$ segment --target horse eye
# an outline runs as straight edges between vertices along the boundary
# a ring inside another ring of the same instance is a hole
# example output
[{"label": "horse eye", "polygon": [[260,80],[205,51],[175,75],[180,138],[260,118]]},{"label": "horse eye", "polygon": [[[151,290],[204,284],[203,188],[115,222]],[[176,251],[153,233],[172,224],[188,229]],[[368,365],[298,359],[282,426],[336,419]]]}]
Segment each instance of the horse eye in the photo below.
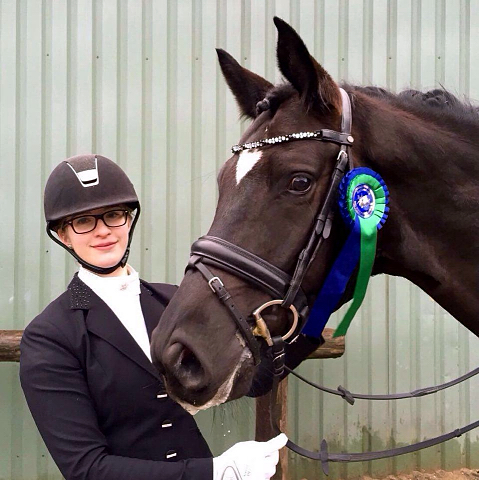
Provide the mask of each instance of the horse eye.
[{"label": "horse eye", "polygon": [[310,189],[312,185],[312,181],[310,177],[303,175],[296,175],[291,181],[288,190],[295,193],[305,193],[310,190]]}]

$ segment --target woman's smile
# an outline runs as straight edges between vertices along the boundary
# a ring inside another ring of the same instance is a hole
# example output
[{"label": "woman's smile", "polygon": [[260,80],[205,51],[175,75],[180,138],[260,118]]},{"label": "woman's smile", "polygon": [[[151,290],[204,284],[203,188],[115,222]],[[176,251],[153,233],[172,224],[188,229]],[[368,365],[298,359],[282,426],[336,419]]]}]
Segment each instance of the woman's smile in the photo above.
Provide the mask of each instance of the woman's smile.
[{"label": "woman's smile", "polygon": [[99,250],[109,250],[113,248],[116,244],[118,242],[114,242],[108,241],[110,242],[104,242],[99,244],[93,245],[91,246]]}]

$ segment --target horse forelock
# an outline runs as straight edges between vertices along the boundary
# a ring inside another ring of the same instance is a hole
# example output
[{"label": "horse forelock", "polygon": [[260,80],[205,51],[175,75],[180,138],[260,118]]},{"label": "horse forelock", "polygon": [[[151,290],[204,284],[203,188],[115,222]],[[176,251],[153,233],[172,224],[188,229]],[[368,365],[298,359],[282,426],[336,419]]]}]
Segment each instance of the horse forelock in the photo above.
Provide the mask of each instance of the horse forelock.
[{"label": "horse forelock", "polygon": [[[256,118],[246,130],[238,143],[242,144],[291,133],[319,128],[310,126],[310,120],[303,121],[313,113],[306,111],[297,91],[288,82],[272,88],[265,96],[266,102],[262,101]],[[264,147],[243,150],[238,155],[235,165],[235,174],[237,187],[243,180],[261,161],[265,161],[269,156],[264,153]],[[330,118],[326,118],[323,111],[319,113],[324,119],[324,125],[328,128],[338,128]],[[302,115],[297,114],[302,111]]]},{"label": "horse forelock", "polygon": [[264,98],[268,100],[269,106],[270,115],[274,115],[280,106],[287,100],[298,93],[290,83],[285,83],[277,85],[268,92]]},{"label": "horse forelock", "polygon": [[[283,84],[276,86],[269,91],[265,97],[267,107],[258,112],[258,116],[245,131],[240,140],[240,144],[249,141],[259,140],[268,137],[268,125],[271,122],[280,106],[296,92],[290,84]],[[239,185],[242,180],[248,175],[263,157],[263,150],[258,148],[244,150],[240,152],[234,166],[236,185]]]}]

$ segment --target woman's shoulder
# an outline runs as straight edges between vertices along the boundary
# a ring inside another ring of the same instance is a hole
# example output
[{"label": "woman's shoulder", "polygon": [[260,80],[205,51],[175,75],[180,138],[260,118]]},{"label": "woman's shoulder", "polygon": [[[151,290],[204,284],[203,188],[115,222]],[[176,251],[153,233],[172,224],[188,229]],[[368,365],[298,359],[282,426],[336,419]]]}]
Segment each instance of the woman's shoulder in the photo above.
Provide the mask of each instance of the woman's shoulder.
[{"label": "woman's shoulder", "polygon": [[140,280],[141,285],[153,295],[159,299],[163,303],[167,304],[171,299],[179,286],[165,283],[158,283],[148,282],[144,280]]},{"label": "woman's shoulder", "polygon": [[[76,318],[83,321],[83,314],[81,309],[81,305],[76,304],[83,298],[82,291],[78,292],[77,283],[81,286],[82,282],[75,276],[66,290],[56,298],[49,303],[26,327],[24,334],[35,330],[40,329],[45,332],[58,332],[63,331],[63,335],[73,328],[75,330],[74,324],[79,323],[72,320]],[[85,286],[85,289],[89,288]]]},{"label": "woman's shoulder", "polygon": [[66,290],[56,298],[53,300],[38,314],[36,318],[50,317],[53,315],[60,314],[68,309],[69,305],[69,299],[70,295],[68,290]]},{"label": "woman's shoulder", "polygon": [[70,309],[68,308],[69,304],[69,294],[67,290],[60,295],[48,304],[27,326],[25,330],[32,328],[37,325],[45,325],[49,324],[54,325],[59,325],[66,316],[67,316]]}]

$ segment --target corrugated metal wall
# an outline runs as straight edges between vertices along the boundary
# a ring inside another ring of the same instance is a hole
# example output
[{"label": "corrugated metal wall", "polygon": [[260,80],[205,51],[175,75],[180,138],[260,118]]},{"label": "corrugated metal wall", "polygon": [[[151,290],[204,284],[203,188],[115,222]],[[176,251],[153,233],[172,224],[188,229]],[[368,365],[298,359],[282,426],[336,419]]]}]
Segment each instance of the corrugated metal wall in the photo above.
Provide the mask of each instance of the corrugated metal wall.
[{"label": "corrugated metal wall", "polygon": [[[43,234],[42,189],[49,172],[61,160],[75,153],[98,152],[117,160],[136,184],[144,209],[131,261],[148,280],[179,282],[192,240],[208,230],[216,200],[216,171],[229,155],[229,146],[236,142],[242,129],[234,102],[219,73],[214,47],[223,47],[244,65],[272,81],[280,80],[275,67],[275,30],[271,18],[277,14],[297,28],[312,53],[337,80],[384,86],[396,90],[406,87],[425,88],[443,85],[456,94],[479,98],[479,34],[479,0],[241,0],[0,0],[0,191],[3,219],[0,252],[0,329],[20,329],[65,287],[75,267],[71,260]],[[404,391],[443,382],[479,365],[477,340],[415,287],[400,279],[381,277],[372,281],[367,299],[348,335],[346,355],[343,359],[305,362],[300,372],[330,386],[345,385],[352,390],[378,393]],[[332,451],[382,449],[434,436],[477,419],[478,380],[430,398],[348,406],[341,399],[324,397],[290,379],[290,430],[292,437],[311,448],[326,436]],[[37,434],[21,395],[17,364],[0,364],[0,479],[54,479],[61,478]],[[379,475],[421,468],[479,467],[478,431],[445,445],[401,458],[332,468],[331,478],[356,476],[365,473]],[[246,399],[199,415],[200,426],[217,454],[237,440],[253,437],[254,403]],[[319,478],[319,465],[292,455],[292,478]]]}]

